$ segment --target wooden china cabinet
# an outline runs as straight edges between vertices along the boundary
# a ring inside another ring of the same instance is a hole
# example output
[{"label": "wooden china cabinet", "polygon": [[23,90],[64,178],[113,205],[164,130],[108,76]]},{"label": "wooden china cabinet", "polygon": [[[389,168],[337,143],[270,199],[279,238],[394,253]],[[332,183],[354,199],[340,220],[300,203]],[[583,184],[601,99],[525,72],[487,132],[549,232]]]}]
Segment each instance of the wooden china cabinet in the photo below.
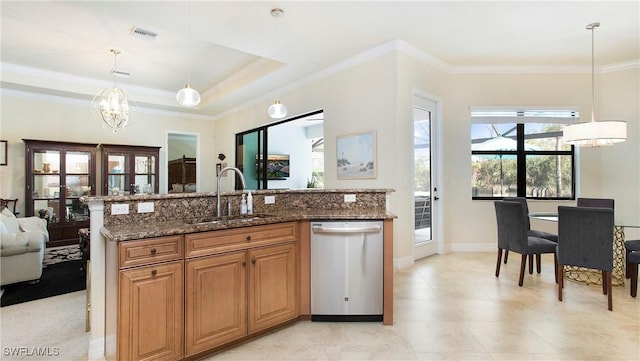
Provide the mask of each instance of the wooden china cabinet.
[{"label": "wooden china cabinet", "polygon": [[145,193],[159,193],[159,147],[127,145],[114,145],[104,144],[100,146],[102,159],[102,195],[109,195]]},{"label": "wooden china cabinet", "polygon": [[48,219],[49,242],[46,247],[53,247],[78,243],[78,229],[89,227],[89,207],[78,200],[82,196],[96,195],[96,144],[64,142],[23,139],[25,146],[25,216],[38,216]]}]

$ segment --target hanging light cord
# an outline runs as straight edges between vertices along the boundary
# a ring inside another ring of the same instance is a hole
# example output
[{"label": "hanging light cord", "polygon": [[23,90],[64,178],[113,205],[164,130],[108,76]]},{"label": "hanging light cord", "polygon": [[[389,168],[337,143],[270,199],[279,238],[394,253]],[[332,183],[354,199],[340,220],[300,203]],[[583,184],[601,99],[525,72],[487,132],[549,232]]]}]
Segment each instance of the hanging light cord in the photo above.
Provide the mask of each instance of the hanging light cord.
[{"label": "hanging light cord", "polygon": [[586,29],[591,30],[592,36],[592,52],[591,56],[592,64],[592,106],[591,118],[592,122],[595,122],[595,65],[594,34],[595,27],[599,27],[600,23],[592,23],[588,25]]}]

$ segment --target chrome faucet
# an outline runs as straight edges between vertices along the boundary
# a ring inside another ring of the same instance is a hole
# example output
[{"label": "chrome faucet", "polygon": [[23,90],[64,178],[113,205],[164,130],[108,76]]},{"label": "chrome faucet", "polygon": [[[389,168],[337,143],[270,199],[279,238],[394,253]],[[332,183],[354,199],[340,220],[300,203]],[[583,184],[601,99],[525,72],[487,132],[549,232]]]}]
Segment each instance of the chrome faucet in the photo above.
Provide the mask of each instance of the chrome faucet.
[{"label": "chrome faucet", "polygon": [[217,178],[217,191],[216,195],[217,199],[217,212],[216,216],[219,217],[221,216],[221,202],[220,198],[221,188],[221,178],[226,171],[232,170],[236,172],[239,176],[242,184],[242,190],[246,189],[246,184],[245,179],[242,173],[238,168],[229,166],[222,169],[220,171]]}]

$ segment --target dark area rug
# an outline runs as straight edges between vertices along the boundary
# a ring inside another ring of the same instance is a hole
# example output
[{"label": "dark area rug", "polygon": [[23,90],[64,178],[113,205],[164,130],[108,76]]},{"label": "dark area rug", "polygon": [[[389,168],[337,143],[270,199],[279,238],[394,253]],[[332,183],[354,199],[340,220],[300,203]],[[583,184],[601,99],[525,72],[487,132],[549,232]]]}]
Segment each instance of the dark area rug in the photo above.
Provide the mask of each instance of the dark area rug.
[{"label": "dark area rug", "polygon": [[78,291],[86,289],[86,279],[81,260],[72,260],[49,265],[45,268],[39,282],[35,284],[31,284],[24,282],[5,286],[0,301],[0,307],[2,307],[16,304]]}]

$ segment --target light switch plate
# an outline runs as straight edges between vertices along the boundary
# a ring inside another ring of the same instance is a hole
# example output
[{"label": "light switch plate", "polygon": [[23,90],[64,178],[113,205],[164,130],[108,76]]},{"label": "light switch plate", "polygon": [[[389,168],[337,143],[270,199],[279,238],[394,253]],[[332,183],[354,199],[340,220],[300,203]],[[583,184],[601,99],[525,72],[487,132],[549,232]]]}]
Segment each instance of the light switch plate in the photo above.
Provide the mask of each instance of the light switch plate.
[{"label": "light switch plate", "polygon": [[138,213],[145,213],[154,212],[154,203],[152,202],[141,202],[137,204],[137,209]]},{"label": "light switch plate", "polygon": [[112,204],[111,207],[111,214],[114,215],[118,215],[129,214],[129,204]]},{"label": "light switch plate", "polygon": [[274,204],[275,202],[275,196],[266,196],[264,197],[265,203],[266,204]]},{"label": "light switch plate", "polygon": [[345,194],[344,197],[344,202],[356,202],[356,195],[354,194]]}]

